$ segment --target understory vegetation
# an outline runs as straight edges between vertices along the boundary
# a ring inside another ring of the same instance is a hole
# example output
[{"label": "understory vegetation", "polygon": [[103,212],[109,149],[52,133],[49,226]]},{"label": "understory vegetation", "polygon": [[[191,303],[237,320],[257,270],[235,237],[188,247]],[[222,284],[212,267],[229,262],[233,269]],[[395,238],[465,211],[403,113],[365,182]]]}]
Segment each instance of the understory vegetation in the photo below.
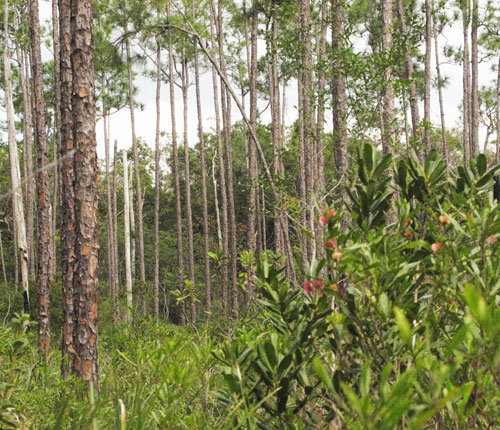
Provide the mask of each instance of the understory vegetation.
[{"label": "understory vegetation", "polygon": [[[492,193],[497,166],[488,167],[485,156],[480,155],[468,165],[448,172],[440,155],[433,150],[423,162],[415,155],[393,161],[391,154],[382,155],[369,143],[359,149],[356,165],[357,178],[317,220],[316,259],[305,267],[295,267],[303,287],[295,288],[288,279],[280,257],[269,252],[260,256],[255,275],[256,297],[247,312],[238,319],[221,319],[196,326],[176,326],[154,318],[113,325],[106,285],[101,286],[102,294],[99,345],[99,388],[75,379],[61,380],[59,354],[53,352],[46,363],[40,362],[29,317],[7,314],[0,330],[0,427],[27,429],[259,429],[494,429],[500,424],[500,350],[499,267],[500,205]],[[8,313],[9,295],[4,286],[1,309]]]}]

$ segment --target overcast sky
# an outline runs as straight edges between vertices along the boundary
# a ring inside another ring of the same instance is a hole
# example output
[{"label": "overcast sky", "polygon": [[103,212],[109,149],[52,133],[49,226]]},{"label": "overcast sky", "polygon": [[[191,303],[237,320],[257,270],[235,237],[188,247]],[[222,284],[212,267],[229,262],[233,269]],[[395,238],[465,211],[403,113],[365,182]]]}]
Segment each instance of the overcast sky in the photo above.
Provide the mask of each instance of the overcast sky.
[{"label": "overcast sky", "polygon": [[[138,103],[144,106],[143,110],[136,109],[137,136],[153,147],[155,138],[155,82],[142,76],[143,69],[136,69],[138,75],[134,83],[138,89],[136,99]],[[443,62],[447,60],[441,52],[441,74],[449,79],[449,83],[444,92],[444,103],[448,129],[457,126],[460,119],[459,106],[462,100],[462,70],[460,65]],[[128,109],[124,109],[111,116],[111,141],[117,138],[119,149],[128,148],[131,144],[130,114]],[[214,127],[214,111],[211,73],[206,73],[201,76],[201,92],[203,116],[205,120],[203,129],[208,130]],[[194,89],[194,85],[190,90],[188,105],[188,118],[189,139],[191,143],[195,142],[197,130],[196,103]],[[170,111],[168,85],[163,83],[161,93],[161,104],[162,130],[170,134]],[[296,95],[297,91],[295,82],[291,82],[287,92],[287,125],[291,125],[297,116],[296,101]],[[440,48],[446,45],[461,46],[461,29],[459,24],[455,24],[454,28],[446,30],[445,34],[448,39],[443,36],[439,38]],[[492,62],[481,62],[479,68],[479,85],[489,85],[495,80],[495,74],[491,68]],[[439,127],[440,121],[437,91],[433,88],[431,96],[431,121]],[[182,137],[183,128],[182,119],[182,99],[180,89],[176,88],[177,134]],[[51,9],[50,2],[46,0],[41,0],[40,5],[41,23],[51,19]],[[97,123],[98,155],[104,158],[102,120]],[[233,117],[235,121],[241,119],[236,107],[233,103]],[[485,131],[481,129],[480,136],[481,148],[484,140]],[[262,121],[269,121],[269,112],[265,112],[262,117]],[[434,52],[432,58],[432,71],[435,75]],[[1,107],[0,116],[6,115]],[[51,55],[46,50],[44,56]],[[265,103],[258,107],[264,109]],[[423,106],[421,106],[421,115],[423,115]],[[167,60],[166,52],[163,61]],[[326,128],[330,126],[328,121]]]}]

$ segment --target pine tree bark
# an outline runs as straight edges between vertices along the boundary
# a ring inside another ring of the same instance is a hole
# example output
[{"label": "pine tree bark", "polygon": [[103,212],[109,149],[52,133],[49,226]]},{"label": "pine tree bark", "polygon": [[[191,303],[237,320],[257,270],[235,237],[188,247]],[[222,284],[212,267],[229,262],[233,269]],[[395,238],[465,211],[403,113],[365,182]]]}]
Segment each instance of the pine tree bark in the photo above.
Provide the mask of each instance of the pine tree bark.
[{"label": "pine tree bark", "polygon": [[[344,173],[347,166],[347,138],[346,115],[346,96],[345,71],[338,60],[333,69],[332,95],[333,107],[332,111],[334,148],[335,152],[335,160],[336,180],[340,181]],[[343,46],[344,33],[343,20],[343,4],[342,0],[332,0],[333,25],[332,32],[332,49],[337,52],[340,52]]]},{"label": "pine tree bark", "polygon": [[[212,75],[216,124],[217,150],[219,166],[219,185],[221,200],[221,206],[220,210],[221,218],[221,227],[222,249],[223,257],[221,262],[221,297],[223,314],[227,316],[229,312],[228,301],[228,267],[229,253],[228,249],[229,245],[228,238],[228,212],[225,164],[222,137],[220,116],[219,91],[216,71],[212,66]],[[216,51],[215,36],[215,28],[216,14],[214,4],[212,0],[211,5],[210,23],[211,31],[211,48],[214,55]],[[221,94],[223,94],[223,88],[221,88]]]},{"label": "pine tree bark", "polygon": [[478,30],[479,22],[478,0],[472,0],[471,46],[471,104],[470,108],[471,112],[471,157],[475,157],[479,149],[479,89],[478,54]]},{"label": "pine tree bark", "polygon": [[[169,80],[170,100],[172,145],[172,149],[173,167],[172,165],[174,184],[176,223],[177,247],[178,280],[179,287],[182,291],[185,285],[184,276],[183,242],[182,231],[182,220],[181,199],[179,175],[178,152],[176,126],[175,101],[174,65],[173,54],[173,48],[171,36],[169,33],[168,43],[169,41]],[[186,320],[185,309],[183,302],[181,300],[180,307],[180,312],[181,324],[185,324]],[[167,7],[167,16],[169,15],[168,6]]]},{"label": "pine tree bark", "polygon": [[59,5],[60,58],[61,78],[61,145],[60,149],[62,194],[61,207],[61,260],[63,304],[62,343],[61,347],[62,353],[61,371],[64,378],[69,376],[70,368],[74,368],[77,358],[76,346],[73,337],[76,321],[74,305],[74,273],[76,269],[76,229],[74,180],[75,182],[74,162],[75,142],[73,134],[72,89],[71,40],[70,20],[71,16],[71,0],[60,0]]},{"label": "pine tree bark", "polygon": [[53,249],[52,242],[53,238],[52,227],[52,208],[50,200],[49,175],[48,168],[49,163],[47,138],[45,126],[45,107],[42,76],[43,72],[40,45],[40,33],[38,0],[29,0],[29,28],[31,55],[31,63],[34,93],[35,144],[36,152],[36,164],[37,172],[36,176],[37,200],[37,253],[38,257],[37,274],[38,308],[38,345],[39,353],[47,360],[50,347],[50,290],[52,279],[51,268],[53,256]]},{"label": "pine tree bark", "polygon": [[391,54],[393,44],[392,39],[392,21],[393,11],[392,0],[382,0],[382,50],[387,62],[383,71],[383,79],[384,83],[383,90],[383,123],[382,144],[384,153],[387,153],[392,145],[396,142],[396,138],[394,124],[394,90],[392,81],[393,75],[393,70]]},{"label": "pine tree bark", "polygon": [[119,297],[120,279],[119,272],[118,249],[118,234],[117,227],[118,223],[117,220],[118,216],[117,209],[117,173],[118,151],[118,143],[115,139],[114,143],[113,174],[112,207],[113,205],[112,214],[113,218],[112,245],[114,249],[113,253],[114,261],[114,286],[115,284],[114,294],[112,299],[113,303],[113,322],[117,324],[120,320]]},{"label": "pine tree bark", "polygon": [[500,151],[500,55],[499,55],[497,67],[497,86],[496,88],[497,92],[496,109],[496,144],[495,159],[495,163],[499,163]]},{"label": "pine tree bark", "polygon": [[130,323],[133,305],[132,278],[131,244],[130,231],[130,205],[128,165],[127,154],[125,150],[123,152],[123,176],[124,208],[124,230],[125,252],[126,287],[127,306],[126,321]]},{"label": "pine tree bark", "polygon": [[[139,265],[139,278],[144,288],[145,285],[145,267],[144,244],[143,221],[143,205],[142,190],[138,157],[137,142],[135,124],[135,111],[133,91],[133,83],[131,63],[130,43],[128,37],[126,41],[127,67],[128,77],[128,92],[130,112],[131,122],[132,136],[133,158],[136,190],[135,190],[137,205],[137,222]],[[146,294],[143,294],[141,310],[143,317],[145,314],[145,300]]]},{"label": "pine tree bark", "polygon": [[430,122],[430,103],[431,81],[431,59],[432,37],[432,23],[431,4],[430,0],[425,0],[425,14],[426,18],[425,31],[425,50],[424,85],[424,146],[426,154],[430,151],[431,147],[430,134],[431,123]]},{"label": "pine tree bark", "polygon": [[[228,221],[228,250],[231,269],[231,284],[232,314],[237,317],[239,313],[239,297],[237,283],[238,272],[237,267],[237,252],[236,223],[234,197],[233,176],[233,162],[231,140],[231,97],[227,89],[221,79],[221,102],[223,125],[223,138],[226,162],[227,185]],[[218,0],[218,12],[217,27],[220,69],[225,76],[226,74],[226,65],[224,47],[223,16],[222,1]]]},{"label": "pine tree bark", "polygon": [[[249,140],[249,168],[248,177],[249,181],[248,200],[248,234],[247,232],[248,249],[252,256],[257,257],[255,254],[257,250],[257,152],[255,142]],[[256,0],[252,0],[250,40],[250,65],[249,69],[250,95],[250,127],[255,136],[257,132],[257,48],[258,26],[258,19],[257,4]],[[254,268],[250,263],[247,272],[247,306],[252,298],[254,288],[253,284]]]},{"label": "pine tree bark", "polygon": [[184,163],[185,169],[184,173],[186,198],[186,211],[187,231],[188,253],[188,263],[190,283],[190,310],[191,324],[195,324],[197,315],[195,294],[196,294],[195,274],[194,251],[192,218],[191,195],[190,158],[189,155],[188,132],[188,97],[189,77],[187,59],[183,51],[181,78],[182,77],[183,117],[184,135],[184,140],[183,144],[184,150]]},{"label": "pine tree bark", "polygon": [[474,157],[470,151],[471,147],[470,136],[470,78],[469,51],[468,30],[469,24],[469,13],[468,0],[464,0],[461,9],[462,14],[463,34],[464,43],[463,48],[463,56],[462,60],[463,68],[463,138],[464,162],[467,163],[470,157]]},{"label": "pine tree bark", "polygon": [[159,316],[159,254],[159,221],[160,199],[160,190],[161,186],[160,181],[160,132],[161,110],[161,76],[162,72],[161,67],[161,48],[157,37],[156,62],[156,118],[155,143],[155,198],[154,221],[154,259],[155,263],[154,268],[154,315],[157,319]]},{"label": "pine tree bark", "polygon": [[92,0],[73,0],[71,12],[71,57],[73,80],[72,106],[73,110],[74,138],[76,146],[75,157],[75,216],[77,229],[75,252],[78,263],[74,279],[75,309],[77,320],[74,335],[74,341],[78,355],[78,360],[73,370],[75,374],[87,381],[98,382],[98,351],[97,347],[98,329],[97,324],[98,254],[98,173],[95,128],[95,83],[93,55],[94,51],[92,34],[93,30]]},{"label": "pine tree bark", "polygon": [[[28,264],[28,255],[26,237],[26,229],[23,204],[20,167],[17,150],[17,144],[15,134],[14,111],[12,89],[12,78],[8,43],[7,42],[3,52],[4,68],[4,88],[7,117],[9,152],[12,193],[13,219],[15,227],[17,246],[20,257],[22,289],[23,293],[23,308],[25,313],[29,313],[30,308],[29,295]],[[8,28],[8,0],[5,0],[4,13],[4,41],[9,41]]]},{"label": "pine tree bark", "polygon": [[[203,227],[204,267],[205,299],[205,309],[207,321],[210,321],[211,315],[211,283],[210,270],[209,247],[209,234],[208,215],[207,192],[207,182],[205,145],[203,129],[202,112],[201,104],[200,85],[199,68],[198,55],[195,44],[194,64],[195,72],[195,82],[198,124],[198,132],[200,147],[201,180],[202,196]],[[216,188],[214,193],[217,193]]]}]

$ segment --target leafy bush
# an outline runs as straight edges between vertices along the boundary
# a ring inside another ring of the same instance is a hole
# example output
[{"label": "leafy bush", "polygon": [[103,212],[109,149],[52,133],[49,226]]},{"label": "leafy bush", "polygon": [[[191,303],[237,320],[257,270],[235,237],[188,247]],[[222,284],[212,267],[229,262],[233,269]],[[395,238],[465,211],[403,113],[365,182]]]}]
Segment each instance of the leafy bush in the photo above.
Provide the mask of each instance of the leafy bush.
[{"label": "leafy bush", "polygon": [[219,397],[233,409],[235,428],[292,429],[319,428],[358,429],[497,428],[500,422],[500,387],[498,378],[500,367],[500,294],[498,238],[500,234],[500,206],[491,193],[493,173],[499,168],[486,169],[481,155],[468,169],[460,169],[447,177],[440,155],[432,151],[422,165],[415,156],[399,162],[395,182],[399,187],[396,201],[397,217],[392,224],[384,224],[390,179],[374,173],[386,171],[388,157],[378,162],[373,149],[365,147],[358,160],[359,183],[351,193],[352,211],[363,230],[341,230],[340,222],[345,222],[346,212],[329,210],[318,220],[324,227],[325,259],[311,264],[312,269],[304,274],[303,288],[297,289],[284,279],[283,270],[270,267],[264,262],[257,271],[259,321],[249,329],[241,329],[213,355],[223,366],[225,388]]}]

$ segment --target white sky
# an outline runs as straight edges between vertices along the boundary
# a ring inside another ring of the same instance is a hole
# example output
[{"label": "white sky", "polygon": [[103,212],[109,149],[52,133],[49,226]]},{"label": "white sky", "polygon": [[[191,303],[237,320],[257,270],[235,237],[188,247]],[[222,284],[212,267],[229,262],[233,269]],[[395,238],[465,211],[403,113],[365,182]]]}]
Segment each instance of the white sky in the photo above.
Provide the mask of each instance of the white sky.
[{"label": "white sky", "polygon": [[[139,89],[135,100],[145,108],[141,111],[136,108],[136,135],[152,147],[154,145],[156,116],[155,109],[155,81],[141,76],[142,69],[137,69],[138,75],[135,81],[135,86]],[[441,74],[449,79],[449,83],[444,92],[444,101],[447,129],[457,126],[460,120],[459,106],[462,100],[462,69],[460,65],[444,62],[446,59],[441,52]],[[124,109],[111,116],[110,126],[111,132],[111,142],[117,138],[119,149],[131,147],[131,138],[130,115],[128,109]],[[201,74],[201,96],[204,121],[204,130],[207,131],[214,127],[214,112],[211,73]],[[191,143],[195,142],[197,130],[197,118],[194,85],[189,90],[188,109],[188,121],[189,139]],[[161,130],[170,134],[170,113],[168,84],[163,83],[161,93]],[[458,23],[444,32],[447,39],[442,35],[439,40],[441,50],[446,44],[458,47],[462,41],[460,24]],[[287,125],[291,125],[297,116],[296,101],[296,82],[291,82],[287,91]],[[479,66],[479,86],[492,84],[496,76],[491,67],[491,62],[482,62]],[[431,96],[431,120],[437,127],[440,123],[437,90],[433,88]],[[176,94],[177,133],[181,138],[183,132],[181,91],[177,87]],[[50,2],[46,0],[40,0],[40,17],[42,23],[51,19],[51,9]],[[98,157],[104,157],[102,120],[97,123]],[[233,102],[232,112],[233,116],[233,121],[241,119],[236,106]],[[434,51],[431,56],[432,60],[431,72],[435,75]],[[481,148],[484,140],[485,131],[480,129],[480,142]],[[269,112],[265,112],[262,117],[262,121],[269,121]],[[258,109],[262,109],[267,105],[263,102]],[[2,105],[0,117],[5,115]],[[482,0],[479,5],[484,4],[487,0]],[[423,114],[423,106],[421,105],[421,117]],[[327,122],[326,129],[330,128]]]}]

